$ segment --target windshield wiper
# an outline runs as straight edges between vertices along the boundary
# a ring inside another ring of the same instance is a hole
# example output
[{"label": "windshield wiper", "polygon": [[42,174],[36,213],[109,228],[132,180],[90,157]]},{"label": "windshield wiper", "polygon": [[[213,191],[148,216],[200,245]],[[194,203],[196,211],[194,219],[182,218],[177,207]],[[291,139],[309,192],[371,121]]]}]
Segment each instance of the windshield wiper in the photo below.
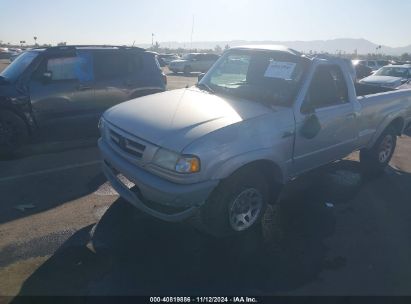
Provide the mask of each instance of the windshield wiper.
[{"label": "windshield wiper", "polygon": [[205,90],[210,93],[213,94],[215,94],[215,92],[211,87],[206,84],[202,83],[197,83],[196,86],[198,88]]}]

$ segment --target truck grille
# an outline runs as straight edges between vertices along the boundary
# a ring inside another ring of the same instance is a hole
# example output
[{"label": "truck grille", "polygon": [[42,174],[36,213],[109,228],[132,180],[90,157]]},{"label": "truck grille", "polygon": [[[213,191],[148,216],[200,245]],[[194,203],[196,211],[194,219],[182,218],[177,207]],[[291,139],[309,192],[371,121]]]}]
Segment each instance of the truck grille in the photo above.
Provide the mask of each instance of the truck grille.
[{"label": "truck grille", "polygon": [[146,146],[142,144],[129,139],[117,133],[112,130],[110,130],[110,138],[113,143],[118,147],[125,152],[130,154],[140,159],[143,157],[143,154],[145,150]]}]

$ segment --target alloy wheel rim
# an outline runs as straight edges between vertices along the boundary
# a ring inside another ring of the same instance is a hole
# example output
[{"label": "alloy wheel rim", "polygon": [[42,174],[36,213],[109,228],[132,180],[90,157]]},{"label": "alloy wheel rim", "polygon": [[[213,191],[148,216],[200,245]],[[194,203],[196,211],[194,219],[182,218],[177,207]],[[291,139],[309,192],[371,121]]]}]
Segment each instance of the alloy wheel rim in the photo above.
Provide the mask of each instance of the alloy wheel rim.
[{"label": "alloy wheel rim", "polygon": [[379,159],[380,163],[384,163],[388,160],[392,153],[393,149],[393,139],[392,135],[386,135],[380,145],[379,155]]},{"label": "alloy wheel rim", "polygon": [[263,198],[259,190],[252,188],[248,188],[240,193],[234,200],[230,208],[229,213],[229,219],[231,227],[236,231],[243,231],[251,227],[257,220],[261,212],[263,204]]}]

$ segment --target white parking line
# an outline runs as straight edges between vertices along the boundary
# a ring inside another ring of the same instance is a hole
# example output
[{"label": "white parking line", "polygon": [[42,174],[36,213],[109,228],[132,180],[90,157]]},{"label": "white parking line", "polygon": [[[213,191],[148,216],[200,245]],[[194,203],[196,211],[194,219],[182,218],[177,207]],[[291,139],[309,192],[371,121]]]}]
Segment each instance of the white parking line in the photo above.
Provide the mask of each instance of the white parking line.
[{"label": "white parking line", "polygon": [[84,163],[78,164],[69,165],[51,169],[37,171],[24,174],[0,178],[0,182],[9,181],[27,177],[41,175],[45,174],[58,172],[72,169],[90,166],[96,165],[101,163],[100,159],[99,161],[92,161]]}]

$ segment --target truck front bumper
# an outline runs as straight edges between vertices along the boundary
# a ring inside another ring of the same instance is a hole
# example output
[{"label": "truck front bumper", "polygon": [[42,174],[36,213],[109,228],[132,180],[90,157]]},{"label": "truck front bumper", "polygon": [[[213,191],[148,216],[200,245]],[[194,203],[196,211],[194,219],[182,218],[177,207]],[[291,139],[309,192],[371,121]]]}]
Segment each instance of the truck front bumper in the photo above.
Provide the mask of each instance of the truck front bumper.
[{"label": "truck front bumper", "polygon": [[[174,222],[182,221],[192,216],[204,203],[214,188],[218,185],[219,181],[215,180],[192,184],[176,184],[159,177],[133,164],[124,159],[119,155],[106,143],[100,138],[98,143],[103,159],[103,170],[105,175],[113,187],[123,198],[136,207],[147,214],[165,221]],[[117,176],[119,173],[136,185],[130,190]]]}]

